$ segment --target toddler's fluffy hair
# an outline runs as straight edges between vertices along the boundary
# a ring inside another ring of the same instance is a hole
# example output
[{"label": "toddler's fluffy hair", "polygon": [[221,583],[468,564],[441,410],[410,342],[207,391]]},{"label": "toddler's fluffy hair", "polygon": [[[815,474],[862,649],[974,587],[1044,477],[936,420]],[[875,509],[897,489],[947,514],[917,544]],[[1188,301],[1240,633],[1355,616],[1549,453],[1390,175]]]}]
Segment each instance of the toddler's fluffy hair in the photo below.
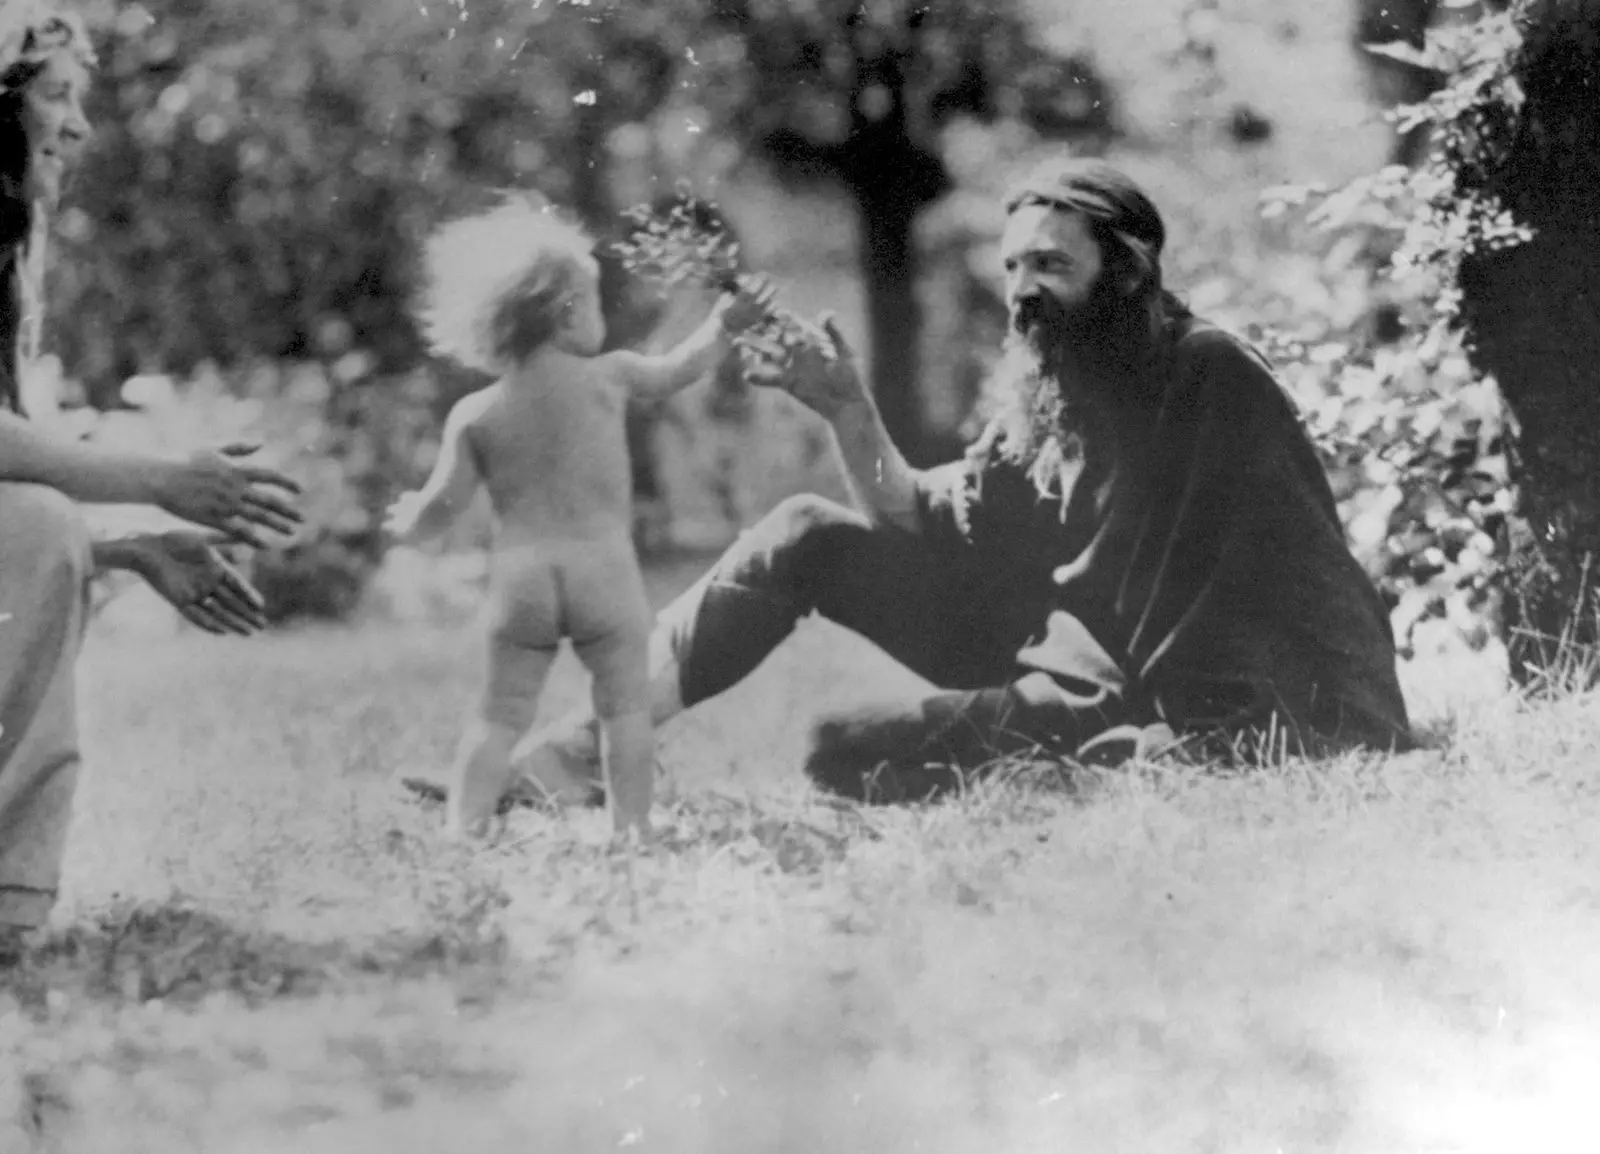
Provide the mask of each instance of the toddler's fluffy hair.
[{"label": "toddler's fluffy hair", "polygon": [[505,373],[544,344],[560,327],[581,273],[595,268],[594,242],[579,227],[562,219],[550,204],[529,193],[509,192],[496,208],[443,225],[430,237],[425,254],[425,286],[419,314],[423,332],[435,354],[450,357],[468,367],[491,373]]}]

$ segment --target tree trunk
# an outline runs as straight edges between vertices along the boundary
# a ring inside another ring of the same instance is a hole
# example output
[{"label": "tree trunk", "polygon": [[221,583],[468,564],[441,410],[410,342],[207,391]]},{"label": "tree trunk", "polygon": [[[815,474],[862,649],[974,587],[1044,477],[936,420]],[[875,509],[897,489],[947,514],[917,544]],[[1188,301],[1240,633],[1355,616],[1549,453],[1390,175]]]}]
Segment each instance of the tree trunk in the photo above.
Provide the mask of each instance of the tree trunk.
[{"label": "tree trunk", "polygon": [[[1425,35],[1438,9],[1438,0],[1358,0],[1354,39],[1378,99],[1385,107],[1421,102],[1437,88],[1439,78],[1436,74],[1395,59],[1366,51],[1365,46],[1399,41],[1417,49],[1423,48]],[[1391,157],[1393,163],[1411,166],[1419,159],[1426,144],[1426,129],[1420,126],[1396,138]]]},{"label": "tree trunk", "polygon": [[1489,175],[1484,190],[1498,194],[1519,222],[1535,230],[1533,241],[1497,252],[1483,250],[1464,261],[1461,277],[1466,325],[1476,367],[1493,375],[1520,427],[1512,468],[1521,499],[1506,589],[1506,620],[1513,675],[1523,685],[1536,688],[1552,669],[1591,682],[1597,640],[1593,567],[1600,563],[1600,231],[1600,93],[1591,82],[1599,67],[1600,1],[1554,0],[1539,6],[1516,72],[1528,99],[1504,160]]},{"label": "tree trunk", "polygon": [[912,229],[914,217],[906,204],[895,202],[881,185],[856,189],[861,222],[861,264],[864,274],[874,393],[888,431],[907,459],[918,465],[922,463],[924,425],[918,382],[919,375],[917,337],[920,328],[920,307],[916,297],[917,262]]},{"label": "tree trunk", "polygon": [[860,225],[861,265],[864,275],[872,358],[872,385],[887,431],[913,466],[929,465],[919,385],[919,342],[921,311],[917,296],[918,265],[914,227],[918,214],[947,190],[950,180],[940,157],[918,146],[909,133],[904,86],[898,59],[890,55],[860,63],[852,101],[852,132],[839,151],[836,168],[856,200]]}]

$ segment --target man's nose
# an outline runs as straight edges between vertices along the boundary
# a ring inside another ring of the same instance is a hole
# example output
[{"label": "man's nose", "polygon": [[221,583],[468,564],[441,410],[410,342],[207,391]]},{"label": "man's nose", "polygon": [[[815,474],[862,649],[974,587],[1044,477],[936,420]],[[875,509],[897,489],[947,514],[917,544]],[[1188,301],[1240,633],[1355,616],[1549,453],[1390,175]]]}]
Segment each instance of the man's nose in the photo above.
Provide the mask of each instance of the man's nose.
[{"label": "man's nose", "polygon": [[61,141],[76,148],[80,148],[87,144],[92,134],[86,118],[81,112],[73,112],[62,124],[59,131]]},{"label": "man's nose", "polygon": [[1025,269],[1018,269],[1010,275],[1008,286],[1008,296],[1014,304],[1038,293],[1037,279],[1032,271]]}]

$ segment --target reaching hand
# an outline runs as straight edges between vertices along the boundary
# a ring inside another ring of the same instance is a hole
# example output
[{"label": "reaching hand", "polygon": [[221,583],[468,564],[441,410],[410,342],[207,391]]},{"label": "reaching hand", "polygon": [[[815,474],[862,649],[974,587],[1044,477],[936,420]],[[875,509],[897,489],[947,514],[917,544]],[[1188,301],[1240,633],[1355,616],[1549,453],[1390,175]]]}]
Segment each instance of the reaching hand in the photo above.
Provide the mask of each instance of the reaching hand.
[{"label": "reaching hand", "polygon": [[802,339],[792,339],[781,342],[751,342],[746,346],[752,363],[747,363],[746,376],[755,385],[782,389],[825,418],[830,419],[847,406],[866,397],[852,351],[836,326],[831,311],[820,316],[821,332],[807,332]]},{"label": "reaching hand", "polygon": [[760,324],[771,316],[776,290],[765,278],[747,279],[737,288],[722,295],[714,307],[714,312],[724,330],[731,334],[740,334]]},{"label": "reaching hand", "polygon": [[188,521],[220,531],[232,539],[261,549],[266,545],[255,529],[259,528],[290,535],[305,518],[292,503],[266,488],[275,487],[295,496],[302,492],[298,483],[273,469],[234,463],[233,459],[255,453],[257,446],[230,443],[219,451],[200,451],[185,462],[167,467],[156,479],[154,501],[162,510]]},{"label": "reaching hand", "polygon": [[212,634],[250,635],[267,626],[262,596],[226,559],[217,547],[231,543],[231,534],[176,531],[145,537],[137,545],[137,560],[133,568],[189,622]]},{"label": "reaching hand", "polygon": [[386,512],[382,530],[396,541],[405,542],[414,535],[424,504],[422,494],[416,491],[401,493]]}]

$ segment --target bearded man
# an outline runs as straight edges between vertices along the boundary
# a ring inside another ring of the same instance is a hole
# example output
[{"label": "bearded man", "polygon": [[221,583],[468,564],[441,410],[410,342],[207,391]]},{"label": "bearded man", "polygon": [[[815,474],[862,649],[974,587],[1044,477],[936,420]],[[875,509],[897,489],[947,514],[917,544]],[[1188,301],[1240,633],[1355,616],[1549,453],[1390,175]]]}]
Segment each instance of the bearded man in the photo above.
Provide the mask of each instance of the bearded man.
[{"label": "bearded man", "polygon": [[[908,707],[877,707],[823,721],[815,730],[805,769],[818,785],[853,798],[887,801],[932,797],[1002,756],[1040,749],[1079,760],[1112,761],[1165,748],[1211,758],[1412,744],[1385,603],[1348,549],[1325,471],[1267,363],[1245,343],[1191,314],[1161,284],[1164,223],[1148,197],[1117,169],[1075,159],[1035,170],[1007,197],[1001,246],[1011,330],[999,380],[1005,407],[963,459],[931,470],[910,469],[894,446],[836,328],[824,323],[832,349],[765,358],[754,375],[788,391],[831,424],[859,502],[856,510],[810,496],[787,500],[743,536],[693,588],[660,613],[654,650],[657,724],[741,681],[812,611],[854,630],[941,690]],[[527,784],[560,794],[596,786],[598,753],[592,720],[576,715],[529,739],[519,755]]]}]

